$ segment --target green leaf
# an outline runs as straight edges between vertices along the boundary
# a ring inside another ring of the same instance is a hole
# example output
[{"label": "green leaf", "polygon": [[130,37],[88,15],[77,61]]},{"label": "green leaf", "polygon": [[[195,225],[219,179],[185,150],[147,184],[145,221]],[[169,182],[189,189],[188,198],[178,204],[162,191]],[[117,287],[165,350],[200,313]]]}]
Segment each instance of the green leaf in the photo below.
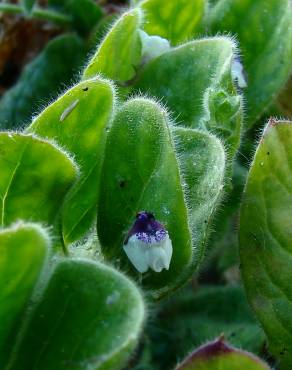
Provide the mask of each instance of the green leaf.
[{"label": "green leaf", "polygon": [[49,225],[53,224],[60,209],[65,195],[69,188],[75,180],[77,170],[74,163],[65,153],[49,142],[39,139],[31,135],[27,135],[15,133],[2,133],[0,135],[0,170],[1,174],[0,183],[0,194],[1,202],[0,207],[1,227],[6,226],[20,219],[30,221],[42,222]]},{"label": "green leaf", "polygon": [[25,67],[16,85],[6,92],[0,101],[0,128],[13,128],[22,126],[31,119],[32,114],[42,105],[56,95],[60,88],[60,84],[68,84],[71,80],[82,64],[85,53],[83,42],[76,35],[66,34],[50,41],[40,55]]},{"label": "green leaf", "polygon": [[269,339],[269,348],[281,361],[281,369],[291,369],[292,363],[292,302],[291,277],[292,259],[291,255],[292,235],[291,203],[292,199],[291,191],[292,173],[291,169],[292,157],[292,123],[270,120],[264,132],[255,155],[248,177],[243,199],[240,222],[240,254],[242,266],[242,275],[249,300]]},{"label": "green leaf", "polygon": [[33,224],[18,223],[11,227],[0,231],[0,317],[1,324],[0,331],[0,359],[1,367],[4,368],[14,344],[17,331],[23,319],[24,312],[31,294],[44,263],[49,246],[49,239],[47,234],[40,226]]},{"label": "green leaf", "polygon": [[213,219],[214,214],[222,196],[224,180],[225,166],[225,153],[221,142],[214,136],[202,131],[177,127],[173,129],[173,133],[183,186],[185,187],[186,198],[188,209],[189,222],[192,231],[193,245],[193,259],[192,264],[194,269],[197,268],[204,255],[205,249]]},{"label": "green leaf", "polygon": [[[157,104],[144,98],[137,98],[127,102],[116,115],[107,143],[101,178],[100,200],[98,211],[98,234],[102,247],[102,251],[107,258],[121,264],[137,277],[137,271],[130,265],[122,248],[125,239],[138,211],[145,210],[153,212],[157,219],[164,224],[169,233],[173,248],[173,255],[169,270],[158,273],[149,272],[143,276],[143,287],[149,289],[155,298],[160,297],[183,283],[196,268],[202,256],[210,218],[222,186],[224,167],[224,152],[219,141],[208,134],[182,129],[175,132],[175,139],[178,143],[180,162],[178,162],[165,111]],[[191,226],[198,227],[192,245]],[[189,146],[183,147],[184,140],[188,141]]]},{"label": "green leaf", "polygon": [[142,21],[142,16],[141,11],[137,8],[123,14],[116,22],[108,33],[103,41],[89,62],[83,73],[83,79],[91,78],[101,73],[103,76],[119,82],[125,82],[132,79],[136,73],[136,67],[141,63],[141,45],[140,36],[138,31]]},{"label": "green leaf", "polygon": [[270,370],[270,368],[260,359],[250,353],[231,347],[224,342],[223,337],[200,347],[187,357],[175,370],[218,370],[222,369],[227,370]]},{"label": "green leaf", "polygon": [[106,135],[106,131],[108,130],[113,110],[114,98],[114,91],[112,85],[107,81],[100,79],[91,79],[93,80],[84,81],[74,86],[52,104],[45,109],[39,116],[35,118],[28,130],[48,139],[53,139],[72,154],[79,168],[81,173],[77,181],[66,198],[62,212],[63,236],[65,243],[69,243],[77,240],[87,232],[90,228],[96,215],[99,182],[101,162],[103,155]]},{"label": "green leaf", "polygon": [[231,75],[231,65],[235,55],[235,45],[229,38],[218,37],[190,42],[178,47],[162,55],[146,65],[134,87],[138,90],[162,100],[171,111],[179,124],[193,128],[198,128],[213,132],[224,139],[231,159],[232,159],[240,143],[240,132],[242,117],[242,102],[233,85]]},{"label": "green leaf", "polygon": [[194,35],[200,28],[204,16],[206,5],[206,0],[200,0],[193,1],[185,0],[144,0],[139,4],[145,13],[146,20],[144,26],[144,30],[151,35],[158,35],[169,40],[172,45],[177,45],[194,37]]},{"label": "green leaf", "polygon": [[33,7],[35,3],[35,0],[22,0],[22,5],[24,9],[24,10],[28,15],[30,14]]},{"label": "green leaf", "polygon": [[130,264],[122,248],[127,233],[135,219],[136,213],[140,210],[146,210],[154,213],[157,219],[163,223],[168,231],[173,244],[173,261],[170,265],[170,270],[159,273],[149,273],[149,277],[143,279],[143,285],[158,289],[167,288],[178,279],[190,261],[192,252],[190,232],[187,217],[187,210],[172,141],[168,130],[165,112],[154,102],[144,99],[137,98],[126,103],[116,115],[113,125],[108,137],[101,178],[100,200],[98,211],[98,234],[102,247],[103,253],[110,259],[120,260],[126,266],[137,276],[136,271]]},{"label": "green leaf", "polygon": [[212,33],[221,32],[229,32],[233,34],[238,38],[242,56],[243,63],[247,76],[247,87],[246,91],[247,105],[247,128],[250,128],[277,95],[288,79],[291,71],[292,49],[292,9],[290,0],[259,0],[255,1],[251,0],[219,0],[211,11],[209,18],[210,30]]},{"label": "green leaf", "polygon": [[133,283],[120,273],[104,265],[84,260],[72,260],[68,259],[60,262],[55,269],[50,280],[31,317],[26,330],[22,334],[11,361],[9,369],[36,370],[49,370],[56,369],[61,370],[71,368],[75,370],[104,370],[108,369],[113,370],[121,368],[136,344],[144,317],[144,306],[141,296]]}]

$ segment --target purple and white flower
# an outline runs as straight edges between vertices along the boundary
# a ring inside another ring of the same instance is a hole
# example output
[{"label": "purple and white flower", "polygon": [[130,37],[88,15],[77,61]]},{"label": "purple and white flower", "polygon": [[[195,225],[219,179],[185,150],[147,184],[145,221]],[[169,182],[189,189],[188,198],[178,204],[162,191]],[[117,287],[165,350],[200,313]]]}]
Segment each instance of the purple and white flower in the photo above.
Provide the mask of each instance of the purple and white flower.
[{"label": "purple and white flower", "polygon": [[172,244],[168,234],[163,225],[155,220],[154,214],[144,211],[137,213],[136,219],[128,234],[123,247],[125,252],[132,263],[139,272],[144,273],[150,268],[156,272],[160,272],[164,269],[169,269],[169,267],[172,255]]}]

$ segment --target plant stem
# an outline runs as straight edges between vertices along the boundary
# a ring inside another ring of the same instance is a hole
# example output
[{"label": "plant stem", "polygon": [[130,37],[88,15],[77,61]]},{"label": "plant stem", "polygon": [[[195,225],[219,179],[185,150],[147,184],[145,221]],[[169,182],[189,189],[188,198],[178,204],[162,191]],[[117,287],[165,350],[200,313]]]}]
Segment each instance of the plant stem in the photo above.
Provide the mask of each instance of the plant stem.
[{"label": "plant stem", "polygon": [[[57,24],[62,25],[69,25],[73,22],[71,17],[52,10],[45,9],[40,7],[34,7],[31,13],[31,17],[33,17],[44,20],[51,21]],[[24,11],[22,7],[18,5],[5,3],[0,3],[0,12],[4,12],[16,14],[21,14],[25,17]]]}]

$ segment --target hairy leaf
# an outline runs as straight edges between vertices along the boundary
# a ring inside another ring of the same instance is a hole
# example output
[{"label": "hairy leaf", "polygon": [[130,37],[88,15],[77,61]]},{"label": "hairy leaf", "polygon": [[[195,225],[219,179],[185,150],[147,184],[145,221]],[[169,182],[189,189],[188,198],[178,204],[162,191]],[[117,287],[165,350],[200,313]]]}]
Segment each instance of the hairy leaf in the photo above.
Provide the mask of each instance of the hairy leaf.
[{"label": "hairy leaf", "polygon": [[229,155],[232,159],[239,145],[242,114],[242,102],[233,85],[231,74],[231,67],[235,54],[235,46],[230,39],[221,37],[194,41],[175,48],[148,63],[142,71],[140,77],[135,85],[135,89],[156,97],[162,100],[171,111],[179,124],[193,128],[198,128],[215,133],[225,140]]},{"label": "hairy leaf", "polygon": [[123,14],[116,22],[108,33],[96,52],[90,60],[83,73],[83,79],[90,78],[100,74],[106,77],[119,82],[125,82],[132,79],[136,73],[136,67],[141,63],[141,42],[139,33],[139,29],[142,19],[142,15],[140,9],[135,9]]},{"label": "hairy leaf", "polygon": [[42,222],[48,225],[53,224],[62,205],[63,199],[76,177],[76,168],[72,160],[62,151],[52,144],[44,140],[39,139],[31,135],[27,135],[15,133],[2,133],[0,135],[0,170],[1,174],[0,183],[0,209],[1,227],[6,226],[20,219],[30,221]]},{"label": "hairy leaf", "polygon": [[[98,214],[98,233],[104,255],[125,266],[138,276],[128,262],[122,248],[123,243],[138,211],[145,210],[153,212],[157,219],[163,223],[168,231],[173,244],[173,255],[169,270],[158,273],[149,272],[143,276],[143,286],[151,290],[155,297],[161,296],[184,282],[196,268],[202,256],[207,234],[207,227],[222,188],[224,168],[224,152],[220,142],[208,134],[183,129],[175,131],[175,138],[178,143],[180,162],[178,162],[166,114],[157,104],[147,99],[137,98],[127,102],[117,114],[108,138],[103,166]],[[185,141],[189,142],[185,149],[183,145]]]},{"label": "hairy leaf", "polygon": [[291,268],[292,264],[291,249],[292,242],[291,193],[292,173],[291,169],[292,157],[292,123],[270,120],[264,132],[255,155],[248,177],[243,199],[240,222],[240,254],[242,266],[242,275],[249,300],[269,339],[269,348],[281,361],[281,369],[291,369],[292,363],[292,311]]},{"label": "hairy leaf", "polygon": [[[137,211],[146,210],[153,213],[165,226],[169,233],[173,246],[173,262],[170,266],[170,270],[159,273],[150,273],[149,277],[144,279],[143,283],[156,289],[165,287],[176,281],[191,260],[191,239],[183,191],[180,181],[179,171],[164,111],[153,102],[138,98],[126,103],[117,114],[108,138],[102,172],[101,180],[100,199],[98,213],[98,233],[102,246],[103,253],[110,258],[117,258],[127,265],[127,258],[122,248],[124,240],[131,225],[134,221]],[[134,268],[130,267],[134,274]]]},{"label": "hairy leaf", "polygon": [[23,318],[24,312],[33,289],[39,276],[41,270],[49,247],[49,239],[47,233],[39,226],[35,224],[18,223],[11,227],[0,231],[0,319],[1,323],[0,330],[0,359],[1,367],[4,368],[8,360],[12,348],[14,344],[16,335]]},{"label": "hairy leaf", "polygon": [[10,369],[34,370],[49,370],[53,369],[64,370],[70,368],[77,370],[113,370],[121,368],[136,344],[144,317],[144,305],[138,290],[126,277],[109,267],[89,261],[77,259],[73,260],[68,259],[60,262],[55,269],[47,286],[33,312],[26,330],[23,331],[10,363]]},{"label": "hairy leaf", "polygon": [[197,130],[175,127],[173,133],[176,145],[176,152],[180,168],[181,180],[185,190],[186,200],[188,208],[189,223],[192,231],[193,247],[193,258],[192,265],[197,267],[203,258],[204,253],[215,211],[221,198],[223,189],[225,168],[225,153],[221,143],[216,137],[205,132]]},{"label": "hairy leaf", "polygon": [[292,8],[290,0],[259,0],[255,1],[251,0],[221,0],[216,3],[211,11],[209,18],[210,29],[212,33],[221,32],[230,32],[238,38],[241,51],[243,64],[247,75],[247,87],[246,91],[247,103],[247,128],[251,127],[279,92],[287,80],[291,71],[292,49]]},{"label": "hairy leaf", "polygon": [[96,78],[91,80],[81,82],[73,87],[44,110],[39,116],[35,118],[28,130],[46,138],[53,139],[72,154],[80,169],[80,176],[68,195],[67,195],[62,214],[63,231],[63,237],[66,244],[77,240],[87,232],[92,225],[96,212],[101,162],[103,155],[106,133],[109,128],[113,108],[114,92],[112,85],[108,82],[104,80]]}]

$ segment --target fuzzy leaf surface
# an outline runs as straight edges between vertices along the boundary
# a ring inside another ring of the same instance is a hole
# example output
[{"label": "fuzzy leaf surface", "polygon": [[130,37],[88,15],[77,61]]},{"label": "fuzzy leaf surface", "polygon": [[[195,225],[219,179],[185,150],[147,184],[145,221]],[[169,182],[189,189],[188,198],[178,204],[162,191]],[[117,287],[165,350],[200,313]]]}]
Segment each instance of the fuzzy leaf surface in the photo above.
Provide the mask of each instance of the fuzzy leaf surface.
[{"label": "fuzzy leaf surface", "polygon": [[290,0],[259,0],[255,1],[251,0],[219,0],[214,6],[211,11],[209,17],[210,30],[213,34],[217,32],[229,32],[235,35],[238,39],[242,56],[242,60],[247,76],[247,87],[245,90],[247,101],[247,128],[250,128],[277,95],[288,79],[291,72],[292,48],[292,8]]},{"label": "fuzzy leaf surface", "polygon": [[49,370],[53,369],[64,370],[70,368],[77,370],[112,370],[121,369],[136,344],[144,318],[144,305],[140,294],[135,285],[120,273],[111,268],[91,261],[76,259],[68,259],[60,262],[55,269],[44,292],[34,310],[26,330],[22,334],[11,362],[11,370],[21,369],[26,370]]},{"label": "fuzzy leaf surface", "polygon": [[269,341],[269,350],[281,361],[281,369],[290,369],[292,365],[292,292],[291,285],[292,247],[292,186],[292,123],[270,120],[264,132],[258,147],[248,176],[242,204],[240,222],[240,255],[242,267],[242,274],[249,301],[266,333]]},{"label": "fuzzy leaf surface", "polygon": [[173,49],[148,63],[142,71],[140,77],[134,86],[134,88],[162,100],[171,111],[178,124],[192,128],[207,130],[224,139],[230,158],[235,154],[239,145],[242,116],[242,101],[233,84],[231,76],[231,66],[235,53],[235,46],[229,38],[221,37],[193,41]]},{"label": "fuzzy leaf surface", "polygon": [[24,312],[33,289],[41,271],[49,246],[49,240],[45,231],[39,225],[20,223],[9,228],[0,230],[0,319],[1,323],[0,330],[0,362],[2,369],[6,365],[12,348],[14,344],[17,331],[23,319]]},{"label": "fuzzy leaf surface", "polygon": [[96,212],[101,162],[103,154],[106,136],[106,131],[109,127],[114,103],[114,91],[112,86],[109,82],[96,78],[90,80],[81,82],[73,87],[44,110],[39,116],[35,118],[28,130],[48,139],[53,139],[72,154],[81,171],[77,181],[72,188],[66,198],[62,213],[63,235],[65,243],[73,242],[77,240],[87,232],[92,225]]},{"label": "fuzzy leaf surface", "polygon": [[[122,249],[124,240],[137,212],[143,210],[153,212],[156,218],[165,225],[172,241],[173,253],[170,269],[159,273],[147,272],[143,278],[143,286],[150,290],[156,298],[165,294],[183,283],[196,268],[203,253],[206,229],[214,209],[222,183],[224,168],[224,151],[219,141],[205,133],[198,133],[191,129],[176,133],[176,139],[181,150],[178,154],[181,158],[182,170],[177,159],[174,145],[168,124],[167,114],[157,104],[147,99],[137,98],[126,102],[116,116],[108,138],[103,166],[98,215],[98,233],[102,246],[102,250],[106,257],[117,261],[138,277],[137,273],[129,263]],[[209,183],[206,174],[213,170],[214,179]],[[192,240],[192,232],[198,225],[197,236]],[[189,142],[189,146],[183,147],[184,140]],[[205,197],[201,192],[205,185]],[[216,182],[216,190],[212,188]],[[195,204],[198,210],[194,211]]]},{"label": "fuzzy leaf surface", "polygon": [[83,79],[86,79],[94,77],[99,74],[105,77],[121,83],[132,79],[136,73],[136,67],[141,63],[141,42],[138,30],[142,21],[142,15],[140,10],[136,8],[122,15],[114,24],[106,36],[89,62],[83,73]]},{"label": "fuzzy leaf surface", "polygon": [[206,243],[208,239],[213,217],[221,198],[223,190],[225,169],[225,154],[224,149],[220,141],[214,136],[202,131],[184,128],[174,127],[173,132],[177,156],[182,180],[184,185],[188,210],[189,223],[192,231],[193,249],[192,265],[197,267],[201,261],[204,255]]},{"label": "fuzzy leaf surface", "polygon": [[1,227],[7,226],[20,219],[30,221],[42,222],[47,225],[53,225],[67,191],[75,180],[77,172],[75,165],[71,159],[62,151],[52,144],[48,142],[29,135],[14,133],[2,133],[0,135],[0,170],[1,174],[0,183],[0,207]]},{"label": "fuzzy leaf surface", "polygon": [[98,233],[102,246],[103,253],[110,258],[117,258],[137,276],[136,270],[130,265],[122,247],[127,233],[135,219],[137,212],[141,210],[146,210],[154,213],[155,217],[164,224],[169,233],[173,247],[173,260],[168,271],[164,271],[158,274],[149,272],[149,276],[143,279],[143,283],[155,289],[164,288],[174,282],[191,260],[191,237],[187,217],[187,212],[176,159],[169,131],[167,125],[166,114],[157,104],[149,100],[137,98],[127,102],[116,115],[107,142],[101,178],[100,199],[98,213]]}]

